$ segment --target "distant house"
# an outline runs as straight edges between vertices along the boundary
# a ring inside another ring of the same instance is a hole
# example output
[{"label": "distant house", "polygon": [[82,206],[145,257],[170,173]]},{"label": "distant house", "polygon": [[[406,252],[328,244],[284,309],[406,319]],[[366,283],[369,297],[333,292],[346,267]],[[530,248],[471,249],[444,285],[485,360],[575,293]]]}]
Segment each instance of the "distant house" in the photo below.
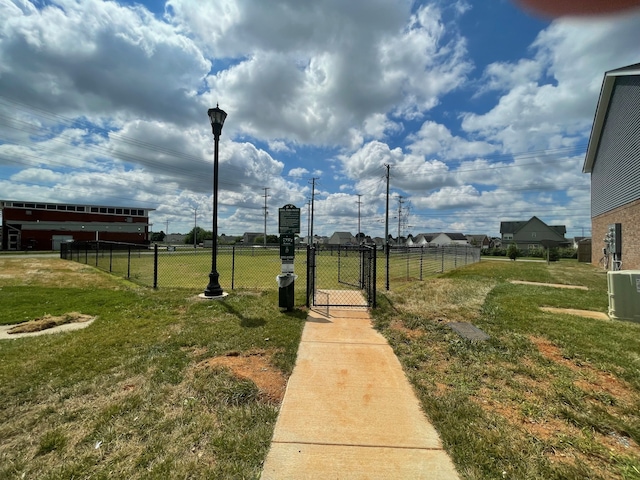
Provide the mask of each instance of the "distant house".
[{"label": "distant house", "polygon": [[[326,244],[329,237],[323,236],[314,235],[313,238],[313,244],[318,245]],[[309,244],[309,239],[311,238],[307,236],[305,237],[300,237],[300,242],[298,243],[305,244]]]},{"label": "distant house", "polygon": [[553,226],[549,226],[535,216],[527,221],[509,221],[501,222],[500,229],[502,245],[506,248],[511,244],[515,242],[519,249],[524,251],[551,246],[570,246],[571,242],[565,239],[566,229],[565,225]]},{"label": "distant house", "polygon": [[621,261],[624,269],[640,269],[640,63],[605,72],[582,172],[591,174],[591,187],[592,263],[596,265],[603,256],[602,249],[608,246],[604,241],[610,225],[621,224]]},{"label": "distant house", "polygon": [[249,232],[245,232],[242,237],[240,241],[246,245],[253,244],[254,244],[257,237],[261,237],[265,234],[263,233]]},{"label": "distant house", "polygon": [[466,235],[467,243],[471,245],[480,247],[483,250],[491,248],[492,243],[490,238],[486,235],[480,234],[476,234],[474,235]]},{"label": "distant house", "polygon": [[187,235],[181,234],[177,234],[173,233],[175,234],[167,234],[164,239],[164,243],[173,244],[184,244],[186,236]]},{"label": "distant house", "polygon": [[383,237],[374,237],[372,240],[378,249],[381,249],[385,247],[385,242]]},{"label": "distant house", "polygon": [[329,239],[327,242],[328,245],[356,245],[359,243],[352,234],[348,232],[335,232]]},{"label": "distant house", "polygon": [[433,236],[429,243],[431,245],[441,246],[445,246],[457,244],[468,245],[467,239],[465,235],[461,233],[436,233],[438,234],[433,234]]},{"label": "distant house", "polygon": [[424,234],[419,234],[415,237],[413,238],[412,243],[413,246],[428,246],[436,234],[432,234],[422,233]]}]

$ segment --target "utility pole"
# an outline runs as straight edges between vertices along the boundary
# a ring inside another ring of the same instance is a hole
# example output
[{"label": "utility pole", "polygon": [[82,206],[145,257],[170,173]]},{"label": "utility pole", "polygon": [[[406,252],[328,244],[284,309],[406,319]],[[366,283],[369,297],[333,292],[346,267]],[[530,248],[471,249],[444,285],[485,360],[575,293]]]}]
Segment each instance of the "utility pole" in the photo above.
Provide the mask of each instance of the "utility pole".
[{"label": "utility pole", "polygon": [[311,209],[310,230],[310,242],[313,243],[313,223],[314,209],[315,187],[315,183],[317,179],[317,177],[313,177],[312,180],[312,188],[311,205]]},{"label": "utility pole", "polygon": [[308,212],[308,216],[307,218],[308,222],[307,237],[307,245],[311,245],[310,229],[311,225],[311,199],[307,201]]},{"label": "utility pole", "polygon": [[169,233],[169,221],[168,219],[165,221],[166,225],[166,229],[165,234],[168,235]]},{"label": "utility pole", "polygon": [[268,214],[267,205],[268,192],[269,188],[264,188],[265,194],[263,195],[264,197],[264,208],[263,206],[264,212],[264,240],[263,244],[266,249],[267,239],[267,218]]},{"label": "utility pole", "polygon": [[194,210],[194,249],[198,248],[197,247],[197,207],[195,207]]},{"label": "utility pole", "polygon": [[361,194],[357,194],[358,198],[357,205],[358,203],[358,223],[357,234],[359,241],[359,245],[363,244],[362,243],[362,237],[360,236],[361,230],[361,207],[362,201],[361,203],[360,199],[362,196]]},{"label": "utility pole", "polygon": [[389,243],[388,239],[389,233],[388,234],[389,224],[389,187],[390,169],[390,165],[384,164],[387,170],[386,175],[386,202],[385,225],[385,238],[384,242],[386,262],[386,290],[389,290]]},{"label": "utility pole", "polygon": [[403,198],[404,197],[400,195],[398,199],[398,204],[399,202],[398,209],[398,234],[397,239],[398,245],[400,245],[401,229],[402,209],[402,204],[404,203]]}]

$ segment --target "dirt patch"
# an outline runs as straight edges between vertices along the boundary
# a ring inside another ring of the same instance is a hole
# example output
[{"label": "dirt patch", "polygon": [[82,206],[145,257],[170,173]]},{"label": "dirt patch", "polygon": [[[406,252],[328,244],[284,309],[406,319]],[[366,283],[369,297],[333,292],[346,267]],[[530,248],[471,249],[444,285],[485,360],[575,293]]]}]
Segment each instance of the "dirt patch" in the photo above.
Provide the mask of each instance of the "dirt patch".
[{"label": "dirt patch", "polygon": [[388,327],[392,330],[398,331],[405,335],[408,338],[413,339],[417,339],[423,336],[423,332],[417,329],[411,329],[407,327],[403,324],[401,320],[396,317],[394,317]]},{"label": "dirt patch", "polygon": [[[428,284],[424,284],[417,282],[401,290],[388,292],[389,296],[398,309],[407,314],[411,314],[416,318],[435,321],[464,321],[471,322],[479,317],[481,309],[489,292],[493,289],[495,283],[483,281],[438,278],[428,280]],[[411,328],[415,325],[405,325]],[[413,322],[417,324],[422,322]]]},{"label": "dirt patch", "polygon": [[[20,257],[0,257],[0,286],[27,286],[42,285],[65,288],[104,288],[115,289],[120,288],[123,281],[112,276],[105,272],[101,272],[91,266],[58,258]],[[134,284],[126,283],[129,287]]]},{"label": "dirt patch", "polygon": [[37,319],[15,325],[0,326],[0,339],[16,338],[20,337],[74,330],[85,328],[96,319],[96,317],[76,312],[72,312],[57,316],[46,315]]},{"label": "dirt patch", "polygon": [[604,391],[610,394],[621,403],[626,403],[635,398],[635,394],[632,388],[623,381],[610,373],[599,370],[584,362],[578,365],[563,355],[561,349],[545,338],[537,337],[530,337],[530,339],[536,346],[541,354],[546,358],[554,362],[562,365],[579,374],[582,377],[574,383],[585,391]]},{"label": "dirt patch", "polygon": [[528,285],[537,286],[541,286],[557,288],[573,289],[588,290],[588,287],[576,285],[558,284],[553,284],[536,282],[524,281],[513,280],[509,283],[516,284]]},{"label": "dirt patch", "polygon": [[608,320],[610,319],[608,315],[602,312],[591,311],[587,310],[572,309],[568,309],[549,307],[540,307],[541,310],[551,313],[562,314],[566,314],[578,316],[595,319],[602,320]]},{"label": "dirt patch", "polygon": [[[582,429],[574,425],[560,414],[556,408],[549,406],[549,392],[553,391],[553,379],[542,375],[527,376],[515,370],[513,375],[506,374],[502,380],[494,377],[486,377],[487,384],[479,388],[473,395],[472,400],[486,411],[497,415],[550,446],[546,453],[551,462],[569,464],[580,463],[585,464],[604,478],[621,478],[605,472],[593,457],[579,449],[565,447],[560,439],[575,439],[579,443],[583,441],[597,443],[613,456],[640,457],[640,446],[625,432],[600,432],[593,429]],[[612,373],[603,371],[583,361],[578,364],[565,356],[560,348],[546,338],[531,336],[530,339],[544,358],[569,369],[574,375],[573,385],[585,393],[585,401],[597,408],[606,410],[609,415],[620,418],[628,414],[640,400],[632,388]],[[533,372],[537,362],[524,359],[522,365],[529,366]],[[524,398],[516,392],[527,392]],[[437,392],[444,389],[437,384]]]},{"label": "dirt patch", "polygon": [[30,321],[19,324],[11,328],[7,332],[8,334],[29,333],[37,332],[70,323],[84,323],[96,319],[94,317],[76,312],[72,312],[59,316],[46,315],[43,317]]},{"label": "dirt patch", "polygon": [[233,375],[239,378],[251,380],[257,387],[265,398],[270,401],[280,404],[283,398],[286,386],[286,379],[282,372],[271,365],[269,359],[271,355],[267,352],[262,350],[254,350],[241,355],[234,353],[223,356],[214,357],[203,361],[198,364],[195,368],[210,368],[221,367],[229,369]]}]

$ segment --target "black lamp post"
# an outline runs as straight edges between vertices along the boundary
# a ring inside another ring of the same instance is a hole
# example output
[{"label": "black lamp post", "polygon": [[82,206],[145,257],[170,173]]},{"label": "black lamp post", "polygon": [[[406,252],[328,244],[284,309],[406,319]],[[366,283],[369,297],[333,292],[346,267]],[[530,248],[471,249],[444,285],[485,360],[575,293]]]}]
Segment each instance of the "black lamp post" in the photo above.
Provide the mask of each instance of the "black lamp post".
[{"label": "black lamp post", "polygon": [[227,113],[217,107],[208,110],[212,131],[214,138],[213,200],[213,228],[212,251],[212,267],[209,276],[210,281],[204,292],[204,296],[209,297],[218,297],[223,295],[223,291],[219,283],[219,274],[217,270],[217,241],[218,237],[217,230],[217,215],[218,181],[218,149],[219,139]]}]

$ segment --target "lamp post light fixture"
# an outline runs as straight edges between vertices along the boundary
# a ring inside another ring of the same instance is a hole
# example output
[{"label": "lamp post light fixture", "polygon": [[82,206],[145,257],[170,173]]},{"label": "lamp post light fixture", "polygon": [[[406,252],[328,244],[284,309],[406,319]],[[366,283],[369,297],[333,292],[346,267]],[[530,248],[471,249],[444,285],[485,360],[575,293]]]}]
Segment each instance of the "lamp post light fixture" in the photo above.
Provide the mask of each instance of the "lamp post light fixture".
[{"label": "lamp post light fixture", "polygon": [[214,137],[214,155],[213,178],[213,227],[212,250],[212,267],[209,276],[209,283],[204,292],[203,296],[208,298],[217,297],[222,297],[224,293],[219,283],[219,274],[217,270],[217,241],[218,237],[217,228],[218,186],[218,150],[219,140],[224,122],[228,114],[220,109],[217,104],[216,108],[212,108],[208,110],[208,114],[212,128],[212,132]]}]

